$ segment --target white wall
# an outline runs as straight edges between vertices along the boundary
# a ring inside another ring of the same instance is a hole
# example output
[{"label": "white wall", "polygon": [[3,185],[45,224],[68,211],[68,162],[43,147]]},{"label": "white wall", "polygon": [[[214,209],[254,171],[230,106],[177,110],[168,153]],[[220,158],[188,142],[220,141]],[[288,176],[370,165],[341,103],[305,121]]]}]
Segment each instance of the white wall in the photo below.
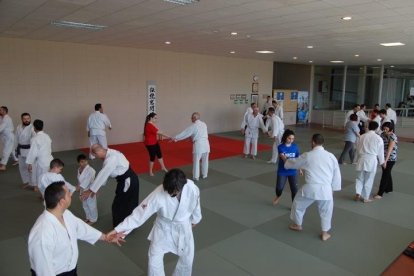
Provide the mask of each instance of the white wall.
[{"label": "white wall", "polygon": [[32,120],[39,118],[45,121],[45,132],[49,133],[53,141],[53,150],[58,151],[88,146],[85,127],[87,115],[93,111],[94,103],[101,102],[113,125],[113,129],[107,137],[110,144],[124,143],[142,140],[142,130],[146,112],[146,81],[153,80],[157,82],[157,112],[160,118],[159,127],[167,134],[174,135],[190,124],[190,116],[193,111],[199,111],[203,120],[207,123],[210,133],[234,130],[239,129],[242,116],[248,105],[234,104],[229,98],[230,94],[241,93],[250,94],[253,74],[257,74],[260,79],[259,93],[271,94],[273,62],[160,51],[126,48],[15,39],[0,38],[0,105],[6,105],[16,125],[22,112],[32,113]]}]

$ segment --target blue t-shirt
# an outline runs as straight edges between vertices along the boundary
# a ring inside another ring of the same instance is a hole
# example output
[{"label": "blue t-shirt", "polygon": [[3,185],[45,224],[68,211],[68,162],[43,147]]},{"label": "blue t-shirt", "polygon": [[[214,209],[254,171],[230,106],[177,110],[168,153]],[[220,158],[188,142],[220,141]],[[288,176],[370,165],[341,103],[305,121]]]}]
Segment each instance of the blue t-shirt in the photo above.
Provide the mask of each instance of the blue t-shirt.
[{"label": "blue t-shirt", "polygon": [[[284,153],[287,158],[289,159],[293,158],[297,158],[300,155],[298,146],[294,143],[292,143],[289,147],[285,144],[281,144],[278,146],[278,150],[279,154]],[[298,174],[296,169],[285,169],[283,160],[279,158],[277,174],[279,175],[286,176],[290,176]]]}]

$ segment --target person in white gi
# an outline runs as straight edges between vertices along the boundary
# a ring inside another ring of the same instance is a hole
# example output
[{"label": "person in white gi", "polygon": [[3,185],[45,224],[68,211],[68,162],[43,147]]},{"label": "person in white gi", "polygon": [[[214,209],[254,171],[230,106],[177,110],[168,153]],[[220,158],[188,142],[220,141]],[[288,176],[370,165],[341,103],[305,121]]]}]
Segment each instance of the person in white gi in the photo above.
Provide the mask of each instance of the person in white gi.
[{"label": "person in white gi", "polygon": [[208,132],[206,124],[200,120],[200,115],[198,112],[194,112],[191,117],[192,124],[183,131],[174,137],[173,136],[173,141],[176,142],[191,137],[193,144],[193,180],[198,181],[200,176],[200,159],[201,161],[201,172],[203,180],[208,177],[208,171],[209,161],[208,159],[210,151],[210,146],[208,138]]},{"label": "person in white gi", "polygon": [[30,232],[28,240],[28,250],[32,275],[45,276],[52,276],[64,274],[65,275],[76,275],[78,256],[79,256],[77,240],[82,240],[94,245],[99,240],[106,240],[106,235],[85,223],[80,219],[73,215],[71,211],[67,210],[71,203],[71,197],[72,195],[63,182],[56,182],[49,185],[45,192],[45,200],[46,208],[36,221]]},{"label": "person in white gi", "polygon": [[0,109],[0,115],[2,119],[0,123],[0,139],[2,140],[3,144],[3,149],[1,157],[0,166],[0,171],[4,171],[6,170],[6,166],[11,155],[14,147],[14,132],[13,134],[14,128],[13,123],[11,118],[8,114],[8,108],[5,106],[1,106]]},{"label": "person in white gi", "polygon": [[282,104],[281,102],[276,102],[278,101],[274,100],[273,99],[272,104],[275,110],[275,115],[277,116],[283,121],[284,118],[284,114]]},{"label": "person in white gi", "polygon": [[244,124],[244,122],[246,119],[248,115],[253,113],[253,109],[257,107],[257,104],[253,102],[253,103],[250,104],[250,107],[247,108],[245,113],[244,113],[241,127],[242,129],[245,125]]},{"label": "person in white gi", "polygon": [[63,170],[64,164],[60,159],[53,159],[50,163],[50,170],[40,176],[40,181],[38,187],[43,199],[44,197],[44,193],[46,189],[51,183],[56,182],[62,181],[65,182],[65,185],[69,190],[72,194],[76,191],[76,187],[67,182],[61,174]]},{"label": "person in white gi", "polygon": [[263,106],[262,114],[264,115],[268,115],[267,114],[269,107],[272,107],[272,100],[271,96],[267,96],[267,99]]},{"label": "person in white gi", "polygon": [[15,136],[15,141],[17,142],[16,151],[16,155],[18,158],[19,166],[19,170],[23,184],[23,188],[27,188],[31,187],[30,183],[32,183],[32,176],[28,169],[28,165],[26,163],[26,158],[28,154],[30,147],[30,140],[35,134],[33,127],[31,123],[31,117],[29,113],[23,113],[21,116],[21,121],[22,123],[17,126]]},{"label": "person in white gi", "polygon": [[378,162],[381,166],[384,162],[384,145],[383,141],[381,137],[374,132],[378,127],[378,123],[374,121],[371,121],[368,126],[369,131],[362,135],[357,143],[356,150],[357,158],[357,162],[356,169],[358,173],[355,186],[356,190],[355,201],[362,199],[365,204],[372,201],[370,198],[371,191],[377,168]]},{"label": "person in white gi", "polygon": [[380,129],[385,122],[389,122],[392,123],[391,119],[389,118],[387,114],[387,110],[383,109],[382,109],[379,111],[379,115],[381,119],[380,125]]},{"label": "person in white gi", "polygon": [[[96,171],[90,166],[89,166],[87,158],[83,153],[77,156],[77,160],[79,167],[77,171],[78,187],[77,189],[80,189],[80,194],[89,189],[95,178]],[[98,217],[97,201],[97,197],[93,196],[86,199],[86,200],[82,201],[82,205],[85,212],[86,218],[85,222],[91,225],[97,221]]]},{"label": "person in white gi", "polygon": [[272,152],[272,156],[271,159],[266,163],[276,164],[279,158],[278,153],[278,145],[280,144],[284,131],[284,126],[283,122],[275,113],[274,107],[270,107],[268,110],[268,120],[266,121],[266,125],[265,129],[270,130],[268,133],[269,135],[273,140]]},{"label": "person in white gi", "polygon": [[259,110],[256,106],[253,110],[253,113],[246,116],[241,125],[241,133],[245,136],[245,140],[243,152],[244,154],[244,158],[246,158],[250,155],[253,160],[257,154],[257,145],[259,134],[259,128],[262,128],[263,132],[266,132],[266,127],[264,126],[262,114],[259,113]]},{"label": "person in white gi", "polygon": [[100,144],[94,144],[91,148],[93,154],[100,159],[104,160],[102,168],[89,188],[89,189],[82,192],[81,199],[83,201],[91,197],[94,197],[100,188],[105,184],[109,177],[115,178],[117,182],[117,186],[115,192],[115,196],[112,205],[112,215],[113,227],[117,226],[122,221],[138,206],[139,194],[139,178],[131,168],[129,162],[123,154],[116,150],[103,148]]},{"label": "person in white gi", "polygon": [[360,106],[360,110],[355,114],[358,116],[359,124],[357,120],[357,124],[358,124],[360,130],[360,134],[361,136],[364,132],[365,134],[365,129],[368,123],[369,119],[365,112],[366,106],[365,104],[361,104]]},{"label": "person in white gi", "polygon": [[[355,104],[353,107],[353,109],[348,111],[345,116],[344,126],[345,128],[346,124],[350,121],[350,115],[353,114],[357,114],[357,116],[359,111],[360,111],[360,106],[359,104]],[[359,124],[360,119],[358,115],[358,120],[357,123]]]},{"label": "person in white gi", "polygon": [[192,272],[192,267],[194,255],[194,241],[192,228],[202,220],[200,204],[200,191],[193,181],[186,179],[185,173],[178,169],[171,169],[164,177],[163,184],[158,186],[129,216],[112,231],[106,234],[108,237],[112,237],[118,233],[128,233],[134,229],[138,228],[154,214],[157,213],[156,219],[148,238],[151,241],[148,254],[148,276],[165,276],[163,261],[164,254],[170,252],[179,256],[178,262],[172,275],[177,276],[190,276]]},{"label": "person in white gi", "polygon": [[312,150],[301,155],[298,158],[288,159],[282,154],[280,154],[281,159],[285,161],[285,169],[301,169],[305,171],[305,183],[295,196],[291,211],[290,217],[294,223],[288,227],[292,230],[301,231],[302,227],[303,217],[307,209],[312,203],[316,202],[321,220],[321,238],[324,242],[332,236],[328,232],[331,228],[331,222],[333,210],[333,191],[337,191],[341,190],[341,175],[338,163],[336,157],[331,153],[327,151],[323,148],[324,139],[321,134],[314,134],[312,138]]},{"label": "person in white gi", "polygon": [[[105,130],[107,127],[110,131],[112,128],[111,123],[107,115],[103,113],[103,106],[98,102],[95,106],[95,112],[91,113],[88,118],[87,125],[87,130],[90,143],[90,147],[95,144],[100,144],[103,148],[108,149],[106,134]],[[95,158],[91,152],[90,155],[90,160]]]},{"label": "person in white gi", "polygon": [[34,130],[36,134],[32,138],[30,144],[30,148],[26,158],[26,164],[28,164],[28,171],[32,173],[32,183],[35,191],[38,191],[38,187],[37,187],[40,182],[40,176],[45,173],[48,172],[50,164],[53,158],[51,152],[51,144],[52,142],[49,136],[43,130],[43,121],[36,119],[33,123]]},{"label": "person in white gi", "polygon": [[394,125],[394,128],[397,123],[397,115],[395,111],[391,108],[391,104],[389,103],[388,102],[385,106],[386,112],[387,112],[387,116],[391,121]]}]

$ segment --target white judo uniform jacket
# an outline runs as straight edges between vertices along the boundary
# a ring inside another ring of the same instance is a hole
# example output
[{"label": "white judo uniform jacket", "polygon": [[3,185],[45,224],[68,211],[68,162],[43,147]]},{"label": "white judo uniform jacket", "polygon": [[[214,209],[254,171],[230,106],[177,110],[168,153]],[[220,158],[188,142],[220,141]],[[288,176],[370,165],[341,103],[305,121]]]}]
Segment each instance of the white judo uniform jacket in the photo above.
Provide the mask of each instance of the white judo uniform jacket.
[{"label": "white judo uniform jacket", "polygon": [[176,136],[175,137],[176,140],[182,140],[191,137],[191,138],[193,142],[193,154],[197,154],[208,153],[210,152],[210,145],[208,140],[208,136],[207,125],[203,122],[200,120],[196,120],[192,125],[188,127],[182,132]]},{"label": "white judo uniform jacket", "polygon": [[31,268],[40,276],[52,276],[75,269],[79,254],[77,240],[83,240],[91,244],[93,244],[100,239],[102,233],[87,224],[75,216],[68,209],[62,214],[65,222],[64,227],[53,214],[45,210],[39,217],[30,232],[28,242],[28,248]]},{"label": "white judo uniform jacket", "polygon": [[159,185],[147,198],[143,200],[139,206],[134,209],[133,213],[114,229],[118,232],[124,232],[128,233],[134,229],[140,226],[155,213],[157,213],[157,217],[148,238],[151,242],[150,251],[154,252],[163,251],[166,247],[171,252],[180,256],[192,255],[194,251],[194,241],[192,229],[192,224],[198,224],[202,218],[200,204],[200,191],[193,181],[187,179],[187,183],[182,188],[180,202],[176,197],[172,197],[163,189],[163,185]]},{"label": "white judo uniform jacket", "polygon": [[32,173],[33,177],[33,182],[38,185],[40,181],[40,176],[49,170],[50,163],[53,159],[51,152],[52,151],[51,146],[52,141],[48,135],[42,131],[38,131],[36,135],[32,137],[30,144],[30,149],[26,158],[26,164],[33,165],[33,169]]},{"label": "white judo uniform jacket", "polygon": [[4,116],[0,122],[0,137],[3,143],[3,150],[1,158],[1,164],[6,165],[11,154],[13,150],[14,144],[14,133],[13,135],[14,128],[13,123],[11,118],[8,114],[4,115]]},{"label": "white judo uniform jacket", "polygon": [[376,172],[378,163],[378,161],[380,165],[384,163],[384,146],[382,138],[377,134],[371,130],[362,135],[357,143],[356,149],[357,159],[356,171]]},{"label": "white judo uniform jacket", "polygon": [[280,143],[282,136],[284,132],[284,124],[282,120],[278,116],[274,114],[271,118],[266,121],[266,129],[269,130],[270,128],[271,132],[270,135],[272,138],[277,137],[279,142]]},{"label": "white judo uniform jacket", "polygon": [[94,111],[96,112],[91,113],[88,119],[86,130],[90,133],[90,136],[97,136],[95,135],[105,136],[106,132],[105,131],[106,127],[111,128],[111,123],[107,115],[98,111]]},{"label": "white judo uniform jacket", "polygon": [[266,130],[266,128],[263,122],[263,115],[259,113],[255,116],[251,113],[246,116],[242,123],[241,128],[242,129],[244,129],[246,125],[247,127],[245,130],[245,137],[249,138],[258,139],[259,135],[259,128],[262,128],[262,130]]},{"label": "white judo uniform jacket", "polygon": [[40,191],[43,197],[44,197],[44,193],[47,187],[54,182],[61,182],[59,181],[65,182],[65,185],[71,193],[74,193],[76,191],[76,187],[75,187],[66,181],[62,175],[54,172],[49,172],[45,173],[40,176],[40,180],[38,184],[39,191]]}]

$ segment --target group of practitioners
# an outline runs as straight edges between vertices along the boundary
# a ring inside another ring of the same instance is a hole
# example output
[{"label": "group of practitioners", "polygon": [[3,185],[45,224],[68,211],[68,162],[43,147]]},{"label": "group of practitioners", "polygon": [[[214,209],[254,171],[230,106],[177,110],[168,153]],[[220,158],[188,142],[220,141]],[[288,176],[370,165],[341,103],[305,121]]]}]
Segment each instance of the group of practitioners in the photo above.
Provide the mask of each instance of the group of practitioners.
[{"label": "group of practitioners", "polygon": [[[162,183],[138,205],[139,180],[126,158],[121,152],[108,148],[105,130],[112,128],[109,118],[103,113],[102,105],[98,103],[88,119],[87,128],[90,144],[90,160],[96,157],[104,161],[98,175],[88,163],[87,157],[82,154],[78,156],[78,185],[74,186],[65,181],[61,174],[64,164],[60,159],[53,159],[51,152],[51,139],[43,130],[43,121],[37,120],[31,123],[30,114],[24,112],[21,117],[22,122],[17,128],[15,138],[17,142],[16,153],[24,186],[40,190],[46,208],[31,230],[28,243],[32,275],[77,275],[78,239],[94,244],[99,240],[120,245],[131,231],[139,227],[156,212],[157,217],[148,239],[151,241],[148,256],[148,275],[164,275],[163,257],[165,253],[171,252],[179,256],[174,275],[191,275],[194,252],[194,241],[192,229],[202,218],[200,206],[200,192],[194,181],[199,181],[201,164],[201,179],[208,176],[208,158],[210,150],[207,127],[200,119],[200,114],[196,112],[191,115],[192,124],[178,135],[171,137],[161,132],[157,125],[158,116],[155,112],[147,115],[144,126],[144,142],[149,154],[149,172],[152,177],[154,163],[157,158],[165,175]],[[257,154],[257,143],[260,128],[273,140],[272,156],[268,163],[277,164],[277,172],[274,205],[279,204],[285,184],[289,181],[292,203],[290,218],[293,222],[288,228],[300,232],[306,210],[311,204],[316,203],[321,219],[321,238],[324,242],[331,237],[330,233],[333,210],[333,192],[341,190],[341,175],[339,166],[348,152],[352,163],[356,160],[357,179],[355,199],[369,202],[372,185],[378,163],[382,166],[383,172],[379,190],[375,198],[381,198],[384,193],[392,192],[391,170],[395,163],[397,154],[397,138],[394,131],[396,121],[390,105],[386,104],[386,113],[380,120],[382,132],[378,133],[379,124],[374,110],[368,117],[364,111],[364,106],[357,105],[347,117],[345,125],[347,138],[353,135],[352,139],[346,138],[344,151],[338,159],[323,147],[324,137],[320,134],[314,134],[311,139],[311,151],[301,154],[295,142],[295,133],[289,129],[284,129],[282,108],[277,102],[268,98],[262,114],[254,102],[244,115],[241,130],[245,137],[243,153],[245,158],[249,156],[254,160]],[[166,170],[158,140],[169,139],[174,142],[191,137],[193,144],[193,180],[188,179],[180,169]],[[118,181],[112,207],[113,229],[105,235],[91,226],[98,219],[96,195],[110,176]],[[69,211],[72,193],[79,189],[86,216],[85,220],[79,219]],[[0,125],[0,135],[6,129],[10,129],[7,117],[7,108],[1,107],[2,121]],[[305,183],[299,190],[297,184],[298,173],[305,176]],[[1,162],[7,161],[12,154],[5,146]],[[352,152],[356,143],[356,155]]]},{"label": "group of practitioners", "polygon": [[[149,252],[148,271],[149,275],[164,275],[163,258],[165,253],[171,252],[179,256],[174,275],[191,275],[194,252],[194,243],[192,228],[201,221],[200,194],[198,187],[179,169],[167,170],[163,162],[158,140],[161,135],[176,142],[190,137],[193,143],[193,179],[197,181],[200,176],[200,159],[202,164],[202,179],[208,176],[208,158],[210,150],[206,124],[200,120],[200,113],[194,112],[191,117],[192,124],[182,132],[174,137],[161,134],[156,125],[157,116],[154,112],[147,116],[144,129],[144,140],[150,156],[150,175],[152,175],[153,163],[157,157],[165,174],[163,182],[145,199],[138,206],[139,194],[139,180],[126,157],[119,151],[107,147],[106,129],[112,128],[109,118],[103,111],[102,105],[98,103],[87,121],[87,130],[90,143],[90,159],[98,158],[103,160],[103,165],[98,174],[88,163],[88,158],[83,154],[78,155],[77,185],[72,185],[66,181],[62,175],[64,164],[61,160],[52,157],[52,139],[43,131],[44,123],[38,119],[32,123],[30,114],[23,113],[15,134],[12,121],[8,114],[8,108],[4,106],[0,108],[1,119],[0,132],[3,144],[3,150],[0,170],[4,171],[12,152],[16,152],[24,188],[40,192],[45,209],[32,228],[29,235],[28,248],[32,275],[77,275],[78,239],[86,241],[92,244],[99,240],[120,245],[127,234],[144,223],[149,218],[157,212],[157,219],[148,238],[151,242]],[[105,185],[109,177],[116,178],[117,185],[112,206],[112,216],[113,230],[105,234],[90,226],[98,220],[98,214],[96,196],[101,187]],[[79,219],[68,210],[74,191],[79,191],[85,213],[85,220]]]}]

